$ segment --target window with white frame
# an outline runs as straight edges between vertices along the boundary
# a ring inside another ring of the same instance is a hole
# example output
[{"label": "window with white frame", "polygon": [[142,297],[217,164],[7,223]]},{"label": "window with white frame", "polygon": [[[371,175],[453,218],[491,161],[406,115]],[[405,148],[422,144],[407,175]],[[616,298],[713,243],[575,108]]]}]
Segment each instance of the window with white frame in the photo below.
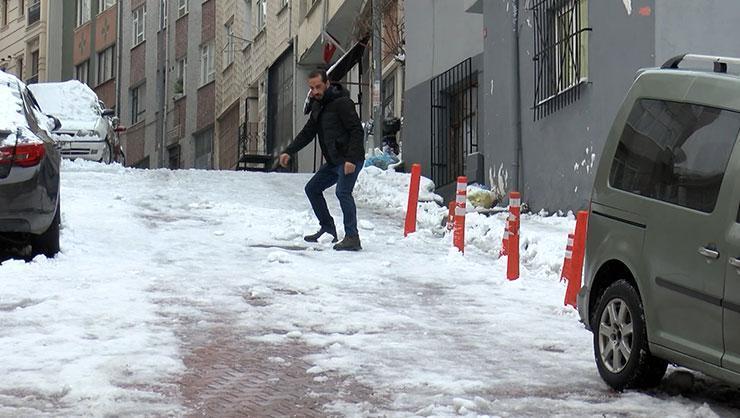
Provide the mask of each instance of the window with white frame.
[{"label": "window with white frame", "polygon": [[188,13],[189,9],[189,0],[177,0],[178,2],[178,19],[184,16]]},{"label": "window with white frame", "polygon": [[201,46],[201,86],[212,82],[215,78],[213,48],[213,43],[208,43],[208,44]]},{"label": "window with white frame", "polygon": [[91,0],[76,0],[77,20],[77,25],[78,27],[86,23],[91,20]]},{"label": "window with white frame", "polygon": [[98,14],[102,13],[110,8],[116,4],[117,0],[99,0],[98,3]]},{"label": "window with white frame", "polygon": [[165,29],[166,29],[168,21],[168,1],[166,0],[160,0],[160,30]]},{"label": "window with white frame", "polygon": [[267,10],[267,5],[266,0],[257,0],[258,5],[257,16],[257,30],[260,31],[264,28],[266,24]]},{"label": "window with white frame", "polygon": [[104,83],[114,78],[115,74],[115,45],[106,49],[98,54],[97,79],[97,84],[99,85]]},{"label": "window with white frame", "polygon": [[235,42],[233,26],[233,20],[225,25],[225,31],[226,43],[225,47],[223,51],[223,65],[224,69],[230,66],[234,62],[235,58]]},{"label": "window with white frame", "polygon": [[146,40],[145,34],[146,20],[146,5],[142,5],[142,6],[136,9],[132,13],[133,18],[132,23],[133,28],[132,32],[133,36],[133,46],[137,46]]},{"label": "window with white frame", "polygon": [[145,111],[145,85],[141,85],[131,89],[130,93],[131,115],[131,124],[133,125],[144,120]]},{"label": "window with white frame", "polygon": [[75,67],[75,79],[85,84],[88,84],[89,78],[89,60],[80,64]]}]

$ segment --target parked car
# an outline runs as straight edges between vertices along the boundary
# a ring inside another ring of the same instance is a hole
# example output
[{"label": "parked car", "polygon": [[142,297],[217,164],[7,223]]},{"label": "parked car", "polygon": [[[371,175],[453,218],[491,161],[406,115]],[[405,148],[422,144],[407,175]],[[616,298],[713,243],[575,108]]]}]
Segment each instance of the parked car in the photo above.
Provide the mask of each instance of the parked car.
[{"label": "parked car", "polygon": [[[728,67],[740,66],[740,59],[687,55],[674,58],[660,68],[641,71],[627,95],[610,132],[597,170],[590,211],[584,284],[578,302],[581,319],[593,332],[595,358],[600,376],[614,389],[651,387],[660,383],[669,362],[740,385],[740,204],[740,78],[727,73]],[[686,62],[693,62],[693,69],[684,68]]]},{"label": "parked car", "polygon": [[0,155],[0,248],[23,248],[30,245],[34,254],[43,254],[52,257],[59,252],[60,204],[60,154],[50,133],[61,126],[59,120],[44,114],[30,90],[15,77],[0,71]]},{"label": "parked car", "polygon": [[43,83],[30,85],[29,88],[37,98],[43,111],[56,116],[61,120],[62,128],[55,133],[55,139],[60,142],[62,158],[75,159],[79,158],[98,162],[109,163],[113,162],[113,151],[116,144],[116,139],[110,118],[114,115],[114,111],[106,109],[95,93],[87,85],[75,80],[59,83]]}]

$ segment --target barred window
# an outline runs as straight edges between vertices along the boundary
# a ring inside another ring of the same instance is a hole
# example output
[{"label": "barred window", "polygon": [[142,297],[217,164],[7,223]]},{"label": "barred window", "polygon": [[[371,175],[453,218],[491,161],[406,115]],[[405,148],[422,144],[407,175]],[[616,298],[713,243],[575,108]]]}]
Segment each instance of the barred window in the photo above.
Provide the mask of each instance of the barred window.
[{"label": "barred window", "polygon": [[579,99],[581,87],[588,78],[588,41],[587,32],[592,29],[588,26],[588,0],[537,0],[531,8],[534,19],[534,43],[535,53],[533,58],[535,67],[534,76],[534,120],[540,119]]}]

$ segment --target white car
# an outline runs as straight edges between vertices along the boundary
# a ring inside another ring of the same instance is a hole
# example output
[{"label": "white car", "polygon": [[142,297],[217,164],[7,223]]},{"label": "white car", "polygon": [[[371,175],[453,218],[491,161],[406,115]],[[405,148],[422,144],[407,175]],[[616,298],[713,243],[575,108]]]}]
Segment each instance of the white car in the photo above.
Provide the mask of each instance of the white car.
[{"label": "white car", "polygon": [[115,136],[110,117],[114,115],[114,111],[106,109],[93,90],[86,85],[75,80],[58,83],[40,83],[27,86],[33,93],[45,113],[55,115],[61,122],[61,128],[53,133],[54,139],[60,144],[62,157],[69,159],[75,159],[79,158],[98,162],[109,163],[113,162],[113,151],[115,142]]}]

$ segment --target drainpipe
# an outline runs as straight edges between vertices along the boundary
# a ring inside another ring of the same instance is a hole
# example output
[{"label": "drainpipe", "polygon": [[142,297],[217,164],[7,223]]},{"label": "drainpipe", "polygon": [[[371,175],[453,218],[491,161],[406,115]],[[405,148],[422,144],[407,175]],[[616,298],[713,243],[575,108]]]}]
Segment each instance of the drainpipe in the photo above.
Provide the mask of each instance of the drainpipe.
[{"label": "drainpipe", "polygon": [[121,81],[122,71],[122,53],[123,47],[122,42],[123,38],[122,33],[122,3],[120,0],[117,4],[117,50],[117,62],[116,91],[116,113],[120,120],[121,118],[121,89],[122,85]]},{"label": "drainpipe", "polygon": [[521,87],[520,46],[520,0],[515,0],[514,7],[514,30],[513,67],[515,82],[514,108],[515,114],[515,145],[516,153],[514,165],[516,174],[514,183],[513,190],[521,192],[522,182],[522,123],[521,100]]},{"label": "drainpipe", "polygon": [[[164,157],[167,129],[167,118],[169,98],[168,94],[169,74],[169,58],[170,54],[169,45],[169,39],[171,26],[169,20],[170,13],[168,9],[166,27],[164,37],[165,58],[163,80],[164,84],[163,89],[163,97],[162,128],[162,132],[160,140],[159,165],[158,163],[159,168],[164,168]],[[166,6],[169,10],[170,2],[166,2]]]}]

